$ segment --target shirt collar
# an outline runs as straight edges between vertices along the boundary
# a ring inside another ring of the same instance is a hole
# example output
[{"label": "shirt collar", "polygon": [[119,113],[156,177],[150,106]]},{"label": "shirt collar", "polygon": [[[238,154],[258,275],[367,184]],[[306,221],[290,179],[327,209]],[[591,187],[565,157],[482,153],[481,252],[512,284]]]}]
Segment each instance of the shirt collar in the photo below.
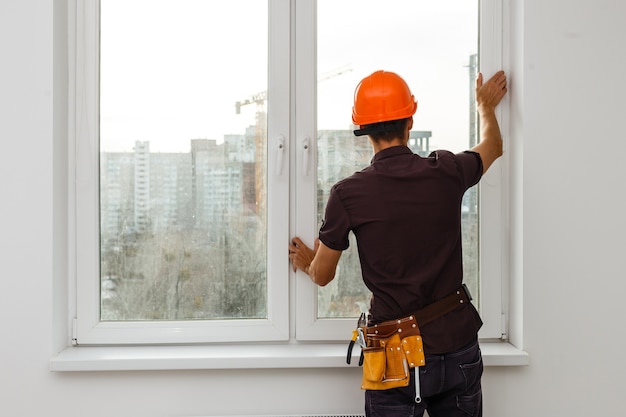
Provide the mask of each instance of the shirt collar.
[{"label": "shirt collar", "polygon": [[373,156],[371,163],[379,161],[383,159],[395,156],[409,154],[414,154],[409,147],[402,145],[394,146],[380,151]]}]

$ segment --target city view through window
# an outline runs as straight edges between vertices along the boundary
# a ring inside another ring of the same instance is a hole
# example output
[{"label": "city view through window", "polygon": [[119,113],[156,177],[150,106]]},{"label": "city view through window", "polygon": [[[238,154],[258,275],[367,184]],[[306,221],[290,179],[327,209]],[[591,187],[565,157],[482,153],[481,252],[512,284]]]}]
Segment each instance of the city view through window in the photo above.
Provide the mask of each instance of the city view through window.
[{"label": "city view through window", "polygon": [[[268,309],[267,231],[267,116],[271,109],[271,96],[268,92],[268,5],[265,1],[243,0],[228,2],[121,1],[101,0],[100,256],[101,312],[102,321],[266,318]],[[392,1],[382,17],[380,1],[318,1],[317,56],[317,218],[310,221],[320,225],[331,185],[369,164],[373,152],[366,137],[354,137],[350,120],[352,94],[359,79],[384,65],[406,77],[419,105],[409,145],[414,152],[426,157],[433,149],[465,150],[477,142],[473,89],[477,66],[477,5],[466,2],[430,2],[432,7],[420,6],[413,1]],[[318,291],[318,317],[353,317],[368,309],[369,294],[361,280],[356,244],[352,235],[350,247],[342,256],[335,281]],[[476,186],[467,192],[462,206],[465,279],[474,295],[478,296],[478,190]],[[368,39],[362,24],[378,17],[391,31],[405,19],[413,25],[398,48],[383,47],[369,60],[353,39]],[[402,43],[412,46],[414,56],[406,56]],[[400,5],[412,13],[397,13]],[[444,117],[430,117],[437,112],[447,112]],[[436,45],[420,48],[427,40]],[[146,26],[137,32],[137,21]]]}]

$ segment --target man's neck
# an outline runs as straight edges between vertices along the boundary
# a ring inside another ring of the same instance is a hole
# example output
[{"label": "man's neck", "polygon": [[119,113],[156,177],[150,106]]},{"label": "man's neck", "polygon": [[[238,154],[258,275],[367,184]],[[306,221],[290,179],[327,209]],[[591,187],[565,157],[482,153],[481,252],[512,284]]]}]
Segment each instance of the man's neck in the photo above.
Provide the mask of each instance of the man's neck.
[{"label": "man's neck", "polygon": [[375,154],[383,150],[391,147],[400,146],[406,146],[407,144],[407,140],[403,140],[398,138],[390,141],[383,141],[381,140],[376,143],[376,142],[371,141],[372,143],[373,149]]}]

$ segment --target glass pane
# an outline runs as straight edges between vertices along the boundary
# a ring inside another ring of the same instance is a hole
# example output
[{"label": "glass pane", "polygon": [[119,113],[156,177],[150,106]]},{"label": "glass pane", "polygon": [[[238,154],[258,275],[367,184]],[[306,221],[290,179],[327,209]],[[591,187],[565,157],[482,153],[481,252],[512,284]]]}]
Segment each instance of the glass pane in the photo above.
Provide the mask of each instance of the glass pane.
[{"label": "glass pane", "polygon": [[[406,80],[419,103],[409,145],[415,152],[424,156],[437,149],[445,149],[455,152],[463,151],[476,144],[476,125],[473,94],[478,46],[478,1],[458,0],[391,0],[384,2],[377,0],[318,0],[317,35],[318,84],[317,91],[318,161],[318,222],[322,219],[330,188],[337,181],[368,165],[374,153],[367,137],[355,137],[352,132],[351,113],[354,89],[362,78],[380,69],[396,72]],[[369,307],[369,291],[363,286],[354,236],[351,235],[350,249],[342,255],[336,279],[318,292],[318,317],[347,317],[356,316]],[[466,193],[462,208],[464,265],[465,280],[474,296],[478,300],[478,227],[477,186]]]},{"label": "glass pane", "polygon": [[262,318],[267,317],[266,272],[266,100],[268,56],[268,1],[250,0],[211,1],[199,0],[101,0],[100,142],[101,320],[154,320]]}]

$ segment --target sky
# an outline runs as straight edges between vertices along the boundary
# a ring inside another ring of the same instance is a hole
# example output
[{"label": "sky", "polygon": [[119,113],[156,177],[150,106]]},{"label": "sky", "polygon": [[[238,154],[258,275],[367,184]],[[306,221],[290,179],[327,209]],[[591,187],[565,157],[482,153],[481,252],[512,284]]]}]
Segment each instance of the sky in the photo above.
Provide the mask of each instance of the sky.
[{"label": "sky", "polygon": [[[254,124],[255,105],[244,106],[240,114],[235,113],[235,103],[267,89],[267,31],[268,21],[267,0],[101,0],[101,149],[108,151],[131,151],[136,140],[149,141],[152,152],[188,152],[190,139],[206,138],[221,141],[225,134],[243,134],[247,126]],[[432,145],[462,151],[468,144],[469,56],[476,52],[477,2],[467,0],[318,0],[317,67],[320,75],[342,68],[344,72],[319,82],[317,88],[318,129],[350,129],[354,89],[362,78],[379,69],[394,71],[404,77],[419,103],[413,130],[429,130],[433,132]]]}]

